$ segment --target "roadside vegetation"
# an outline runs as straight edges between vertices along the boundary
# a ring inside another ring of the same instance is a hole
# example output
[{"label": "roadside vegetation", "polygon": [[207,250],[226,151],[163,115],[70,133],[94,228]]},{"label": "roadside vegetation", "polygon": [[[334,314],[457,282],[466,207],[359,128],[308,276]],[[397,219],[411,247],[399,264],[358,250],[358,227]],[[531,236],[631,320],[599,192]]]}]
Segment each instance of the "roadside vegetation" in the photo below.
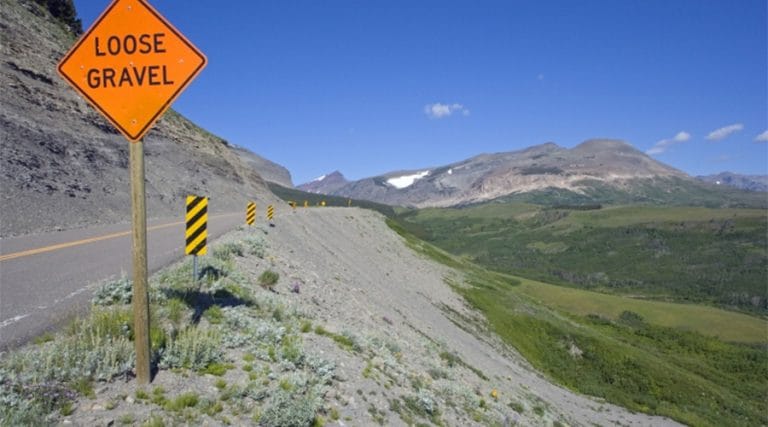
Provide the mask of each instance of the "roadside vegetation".
[{"label": "roadside vegetation", "polygon": [[400,216],[403,226],[418,236],[454,254],[466,257],[490,269],[559,285],[649,299],[708,304],[764,316],[768,314],[768,290],[765,285],[768,268],[768,215],[761,209],[637,206],[604,207],[600,205],[547,207],[520,203],[491,203],[465,208],[411,211]]},{"label": "roadside vegetation", "polygon": [[[386,317],[379,319],[384,329],[338,329],[315,319],[316,301],[286,273],[262,235],[265,229],[241,231],[210,246],[210,254],[199,258],[199,279],[194,281],[191,261],[181,262],[150,277],[151,356],[154,380],[146,387],[137,386],[133,377],[135,358],[133,337],[132,282],[124,279],[107,282],[93,293],[91,312],[56,334],[46,334],[20,350],[0,354],[0,425],[139,425],[143,426],[204,425],[321,426],[335,421],[350,424],[388,425],[399,419],[409,425],[447,425],[452,419],[462,425],[499,425],[510,420],[535,418],[543,423],[565,421],[534,395],[499,394],[495,389],[504,380],[490,377],[464,359],[438,337]],[[313,312],[300,310],[302,297]],[[395,328],[413,339],[404,338]]]},{"label": "roadside vegetation", "polygon": [[[237,242],[229,242],[215,246],[212,256],[201,258],[200,279],[193,281],[191,262],[187,261],[154,276],[150,283],[151,351],[154,368],[206,383],[219,394],[213,396],[189,390],[172,393],[160,387],[136,390],[135,395],[113,400],[107,406],[125,405],[125,399],[152,407],[147,419],[137,418],[131,410],[120,417],[120,424],[144,422],[150,425],[179,424],[198,424],[204,421],[225,424],[242,422],[271,425],[310,425],[322,416],[323,402],[318,397],[333,379],[336,364],[305,351],[300,328],[308,319],[250,281],[236,266],[237,257],[263,254],[264,241],[256,236]],[[0,425],[46,425],[74,413],[78,399],[95,398],[95,389],[102,384],[130,379],[135,361],[133,337],[132,283],[123,279],[105,284],[94,293],[91,314],[75,321],[62,332],[18,351],[4,354],[0,361]],[[273,271],[264,270],[270,287],[280,279]],[[230,370],[241,371],[231,383],[221,378]]]},{"label": "roadside vegetation", "polygon": [[[412,248],[428,257],[465,272],[465,281],[450,284],[472,305],[485,315],[487,325],[475,325],[480,329],[487,326],[508,344],[516,349],[534,366],[567,387],[637,411],[667,416],[690,425],[762,425],[768,423],[768,405],[764,398],[768,385],[768,337],[751,335],[748,343],[728,342],[691,330],[665,326],[658,315],[644,316],[627,308],[618,313],[606,306],[593,307],[584,312],[578,302],[558,303],[555,286],[539,292],[529,291],[536,284],[524,279],[486,270],[464,259],[455,257],[417,238],[394,220],[387,223],[403,236]],[[732,318],[742,320],[740,314],[706,307],[722,319],[721,334],[738,338],[741,323],[728,321]],[[667,304],[664,308],[668,317],[681,319],[689,315],[688,305]],[[608,305],[624,303],[630,309],[634,300],[613,296]],[[471,324],[477,322],[450,312],[457,324]],[[537,209],[521,208],[518,213],[535,217]],[[764,332],[768,326],[764,320],[752,318]],[[582,301],[590,301],[589,294],[600,295],[580,290]]]}]

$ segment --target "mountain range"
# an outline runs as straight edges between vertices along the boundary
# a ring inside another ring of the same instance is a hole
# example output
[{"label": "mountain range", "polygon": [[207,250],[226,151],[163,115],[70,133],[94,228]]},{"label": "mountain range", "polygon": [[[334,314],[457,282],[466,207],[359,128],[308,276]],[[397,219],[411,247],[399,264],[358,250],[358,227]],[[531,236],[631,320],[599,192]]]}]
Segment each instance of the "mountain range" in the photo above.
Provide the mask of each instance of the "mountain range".
[{"label": "mountain range", "polygon": [[768,175],[746,175],[729,172],[721,172],[721,173],[703,176],[697,176],[696,179],[717,185],[721,185],[751,191],[768,192]]},{"label": "mountain range", "polygon": [[601,203],[630,202],[687,203],[711,205],[746,205],[760,204],[760,197],[733,191],[694,178],[681,171],[656,160],[623,141],[610,139],[592,139],[569,149],[550,142],[516,151],[480,155],[444,166],[394,172],[349,182],[338,171],[297,187],[306,191],[373,201],[387,204],[421,208],[464,205],[502,199],[516,198],[528,201],[544,200],[558,202]]}]

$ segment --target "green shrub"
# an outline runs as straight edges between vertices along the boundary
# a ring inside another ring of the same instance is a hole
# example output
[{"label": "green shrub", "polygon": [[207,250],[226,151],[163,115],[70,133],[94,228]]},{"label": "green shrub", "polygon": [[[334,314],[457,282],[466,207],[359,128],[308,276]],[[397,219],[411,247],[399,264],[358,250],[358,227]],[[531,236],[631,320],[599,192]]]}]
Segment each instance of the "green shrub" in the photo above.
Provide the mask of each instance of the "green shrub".
[{"label": "green shrub", "polygon": [[76,397],[76,393],[58,382],[49,382],[37,384],[24,384],[11,377],[0,369],[0,425],[6,426],[27,425],[43,425],[52,423],[52,413],[58,409],[63,412],[71,408],[71,403]]},{"label": "green shrub", "polygon": [[208,374],[216,376],[223,376],[229,369],[234,369],[235,365],[228,363],[223,363],[215,362],[210,364],[204,369],[198,371],[203,374]]},{"label": "green shrub", "polygon": [[295,335],[291,335],[284,338],[281,345],[281,356],[283,360],[289,361],[295,365],[300,365],[304,358],[304,353],[300,338]]},{"label": "green shrub", "polygon": [[173,298],[168,301],[167,306],[167,316],[169,321],[173,324],[174,328],[179,329],[181,325],[181,321],[186,309],[186,305],[183,300],[177,298]]},{"label": "green shrub", "polygon": [[184,393],[169,401],[165,404],[164,408],[169,411],[178,412],[185,408],[189,408],[194,407],[198,404],[199,398],[197,394],[189,392],[191,393]]},{"label": "green shrub", "polygon": [[165,423],[163,419],[160,415],[155,414],[151,414],[150,418],[148,420],[141,424],[142,427],[164,427]]},{"label": "green shrub", "polygon": [[300,327],[300,332],[305,333],[306,333],[310,332],[312,328],[312,324],[311,321],[306,320],[304,321],[303,321]]},{"label": "green shrub", "polygon": [[33,343],[37,345],[40,345],[54,340],[54,336],[51,332],[47,332],[43,334],[38,336],[33,339]]},{"label": "green shrub", "polygon": [[248,237],[242,242],[245,246],[248,253],[256,256],[259,258],[264,258],[265,254],[265,245],[263,239],[255,237]]},{"label": "green shrub", "polygon": [[213,305],[206,310],[205,311],[202,316],[212,324],[218,324],[222,322],[223,318],[223,313],[221,307],[217,305]]},{"label": "green shrub", "polygon": [[122,277],[121,279],[109,282],[103,285],[95,291],[92,300],[92,304],[106,306],[117,304],[130,304],[132,300],[133,285],[131,280]]},{"label": "green shrub", "polygon": [[628,326],[635,328],[640,328],[646,324],[644,318],[639,314],[632,311],[623,311],[619,317],[620,322]]},{"label": "green shrub", "polygon": [[196,370],[200,370],[204,369],[212,363],[221,362],[223,358],[222,343],[222,339],[220,334],[217,330],[211,329],[203,329],[196,327],[190,327],[178,333],[180,334],[168,344],[162,357],[160,363],[161,367],[174,368],[186,368]]},{"label": "green shrub", "polygon": [[213,256],[218,259],[224,261],[230,260],[233,255],[237,256],[242,257],[244,253],[242,245],[238,243],[232,242],[228,242],[218,246],[213,249]]},{"label": "green shrub", "polygon": [[356,338],[349,332],[345,331],[341,334],[332,333],[326,330],[320,325],[315,327],[315,332],[317,335],[326,336],[330,338],[340,346],[340,347],[349,351],[358,352],[362,351],[362,347]]},{"label": "green shrub", "polygon": [[209,400],[203,400],[200,404],[200,408],[202,412],[211,417],[224,411],[223,405],[218,401],[214,402]]},{"label": "green shrub", "polygon": [[263,287],[268,289],[272,289],[279,279],[279,274],[271,270],[266,270],[258,277],[258,281],[259,285]]},{"label": "green shrub", "polygon": [[311,425],[320,406],[319,401],[314,393],[304,394],[294,394],[284,390],[279,389],[271,398],[259,421],[261,425],[289,427],[305,427]]}]

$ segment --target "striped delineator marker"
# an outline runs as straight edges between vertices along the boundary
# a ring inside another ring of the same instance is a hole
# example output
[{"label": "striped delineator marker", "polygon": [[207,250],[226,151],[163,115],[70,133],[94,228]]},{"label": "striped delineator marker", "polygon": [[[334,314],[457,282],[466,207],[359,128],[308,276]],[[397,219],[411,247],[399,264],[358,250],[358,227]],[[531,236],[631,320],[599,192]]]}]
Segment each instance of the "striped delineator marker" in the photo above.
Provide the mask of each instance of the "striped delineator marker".
[{"label": "striped delineator marker", "polygon": [[207,252],[207,216],[208,198],[199,196],[187,196],[186,203],[186,245],[185,254],[190,255],[205,255]]},{"label": "striped delineator marker", "polygon": [[256,205],[254,202],[250,202],[247,204],[246,213],[246,222],[249,226],[254,224],[253,223],[255,222],[256,212]]}]

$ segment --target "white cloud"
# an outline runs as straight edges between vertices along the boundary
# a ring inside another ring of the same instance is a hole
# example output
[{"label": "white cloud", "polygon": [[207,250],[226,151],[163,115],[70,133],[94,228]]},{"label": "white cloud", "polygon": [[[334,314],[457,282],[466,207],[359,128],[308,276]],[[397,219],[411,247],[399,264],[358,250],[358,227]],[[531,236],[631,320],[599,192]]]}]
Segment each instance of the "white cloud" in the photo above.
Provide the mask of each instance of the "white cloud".
[{"label": "white cloud", "polygon": [[684,142],[690,140],[691,135],[684,131],[679,131],[673,138],[663,139],[659,141],[652,147],[645,153],[649,155],[654,155],[664,153],[671,145]]},{"label": "white cloud", "polygon": [[767,130],[762,133],[756,136],[754,140],[756,142],[768,142],[768,130]]},{"label": "white cloud", "polygon": [[450,104],[435,103],[433,104],[429,104],[424,107],[424,111],[427,116],[434,119],[438,119],[450,116],[455,112],[459,112],[464,116],[468,116],[471,112],[461,104],[456,103]]},{"label": "white cloud", "polygon": [[719,128],[711,132],[710,132],[706,138],[707,140],[718,141],[723,139],[727,137],[736,132],[741,131],[744,127],[742,123],[738,123]]},{"label": "white cloud", "polygon": [[674,138],[675,143],[676,142],[684,142],[690,140],[691,135],[688,133],[684,131],[679,131]]}]

